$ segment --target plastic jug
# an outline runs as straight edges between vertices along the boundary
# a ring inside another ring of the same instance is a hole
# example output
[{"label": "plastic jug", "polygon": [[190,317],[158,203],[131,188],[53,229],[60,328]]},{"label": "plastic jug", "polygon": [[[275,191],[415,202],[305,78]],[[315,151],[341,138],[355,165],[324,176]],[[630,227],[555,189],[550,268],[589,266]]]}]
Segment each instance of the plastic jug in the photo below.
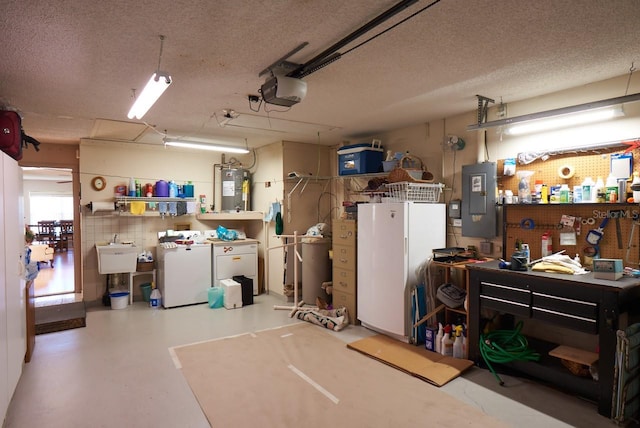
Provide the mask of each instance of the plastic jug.
[{"label": "plastic jug", "polygon": [[156,182],[155,189],[155,196],[158,197],[168,197],[169,195],[168,183],[164,180],[160,180]]},{"label": "plastic jug", "polygon": [[149,303],[150,303],[150,307],[156,309],[160,307],[161,305],[161,295],[160,291],[156,288],[154,288],[151,292]]}]

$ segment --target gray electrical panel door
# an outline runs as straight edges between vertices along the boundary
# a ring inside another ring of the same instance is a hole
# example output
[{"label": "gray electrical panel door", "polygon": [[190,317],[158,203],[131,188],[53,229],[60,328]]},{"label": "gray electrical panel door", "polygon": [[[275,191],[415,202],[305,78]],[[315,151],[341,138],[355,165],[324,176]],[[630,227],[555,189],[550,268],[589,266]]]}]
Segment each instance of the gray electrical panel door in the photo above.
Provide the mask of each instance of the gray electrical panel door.
[{"label": "gray electrical panel door", "polygon": [[473,237],[492,238],[497,236],[498,217],[496,203],[497,183],[496,179],[497,173],[497,165],[493,162],[479,163],[481,164],[467,165],[462,166],[462,202],[461,206],[462,228],[462,236],[467,237]]}]

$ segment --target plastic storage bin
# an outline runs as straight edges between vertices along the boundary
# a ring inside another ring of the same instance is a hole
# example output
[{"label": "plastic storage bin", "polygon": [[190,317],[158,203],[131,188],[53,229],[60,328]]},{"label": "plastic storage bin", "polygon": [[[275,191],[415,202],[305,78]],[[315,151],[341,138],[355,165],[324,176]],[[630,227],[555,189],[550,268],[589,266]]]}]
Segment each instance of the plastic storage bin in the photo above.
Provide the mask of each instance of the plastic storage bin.
[{"label": "plastic storage bin", "polygon": [[242,294],[241,285],[237,282],[232,279],[224,279],[220,281],[220,282],[224,292],[224,307],[228,309],[242,308]]},{"label": "plastic storage bin", "polygon": [[380,145],[380,140],[375,140],[370,144],[365,143],[345,146],[337,150],[339,166],[339,175],[346,175],[382,172],[383,149]]},{"label": "plastic storage bin", "polygon": [[221,287],[211,287],[208,291],[208,303],[210,308],[220,308],[224,306],[224,289]]}]

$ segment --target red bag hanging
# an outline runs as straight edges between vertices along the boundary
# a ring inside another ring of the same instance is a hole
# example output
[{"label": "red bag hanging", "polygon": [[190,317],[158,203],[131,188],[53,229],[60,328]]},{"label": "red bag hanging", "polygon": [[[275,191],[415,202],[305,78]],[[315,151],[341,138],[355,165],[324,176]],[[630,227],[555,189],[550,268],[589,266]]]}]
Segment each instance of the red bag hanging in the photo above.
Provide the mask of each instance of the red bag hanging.
[{"label": "red bag hanging", "polygon": [[4,111],[0,111],[0,149],[16,160],[22,159],[22,136],[21,119],[18,113],[14,111]]}]

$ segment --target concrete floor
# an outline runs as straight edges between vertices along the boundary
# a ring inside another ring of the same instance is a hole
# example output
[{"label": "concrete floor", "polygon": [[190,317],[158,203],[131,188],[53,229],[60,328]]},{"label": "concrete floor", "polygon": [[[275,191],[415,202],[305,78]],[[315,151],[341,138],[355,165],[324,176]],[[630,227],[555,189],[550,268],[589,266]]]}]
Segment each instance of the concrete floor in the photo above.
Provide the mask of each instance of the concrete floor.
[{"label": "concrete floor", "polygon": [[[283,305],[283,297],[275,295],[260,295],[255,298],[255,304],[238,310],[210,309],[207,304],[171,309],[151,309],[142,301],[121,310],[89,308],[87,314],[87,327],[37,336],[33,360],[26,365],[10,406],[5,423],[5,428],[42,427],[54,428],[119,427],[210,427],[181,372],[176,368],[168,351],[169,347],[299,322],[290,318],[287,311],[273,309],[273,305]],[[506,386],[500,387],[488,370],[473,367],[462,376],[439,389],[514,427],[611,427],[616,425],[598,413],[595,404],[527,380],[503,375]],[[374,334],[361,327],[350,326],[333,335],[347,342]],[[425,383],[425,391],[435,387]]]}]

